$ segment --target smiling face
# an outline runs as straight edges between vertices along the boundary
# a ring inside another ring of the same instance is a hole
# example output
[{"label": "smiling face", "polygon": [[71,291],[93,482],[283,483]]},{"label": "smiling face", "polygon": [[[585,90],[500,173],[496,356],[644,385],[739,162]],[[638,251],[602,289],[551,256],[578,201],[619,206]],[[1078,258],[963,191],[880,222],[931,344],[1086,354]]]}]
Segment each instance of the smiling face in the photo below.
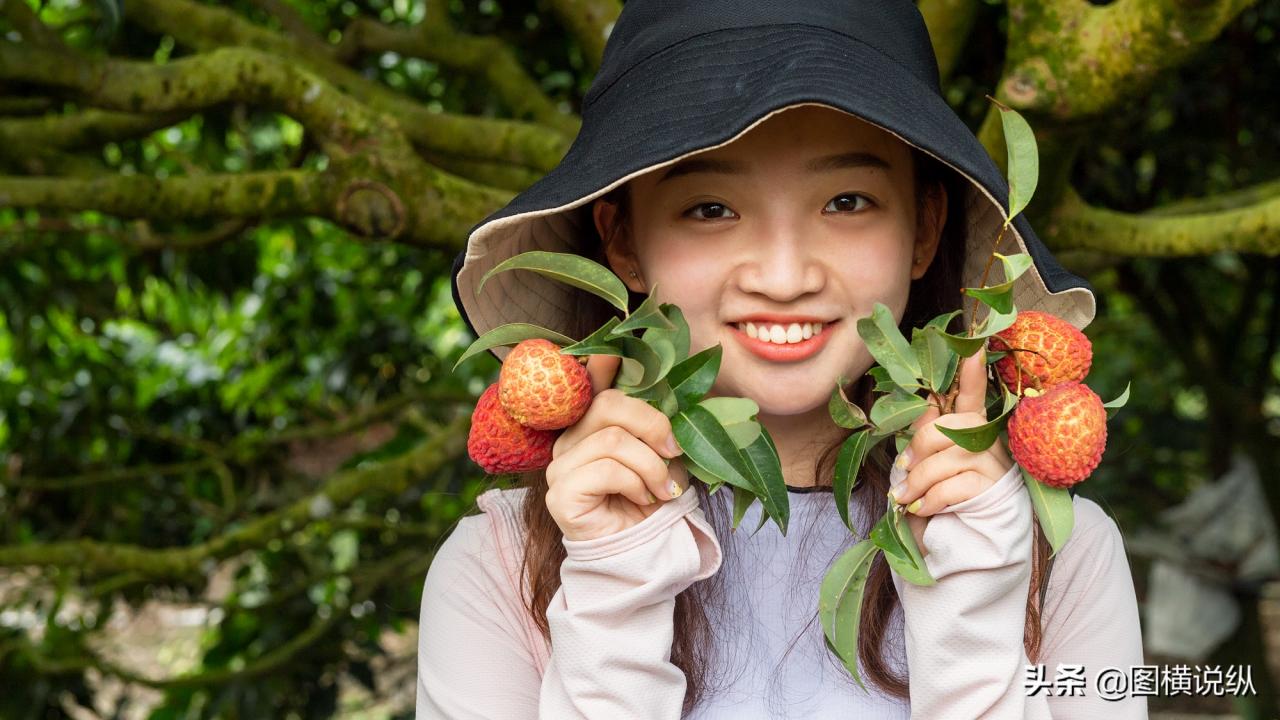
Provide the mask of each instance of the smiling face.
[{"label": "smiling face", "polygon": [[[634,291],[655,292],[659,300],[679,305],[691,329],[691,353],[721,342],[723,350],[721,370],[711,394],[750,397],[759,404],[762,415],[796,415],[824,408],[837,377],[859,378],[874,362],[857,332],[856,320],[870,315],[877,301],[886,304],[898,319],[906,308],[910,281],[923,275],[933,258],[946,210],[945,192],[917,199],[911,148],[884,130],[830,107],[804,104],[771,115],[732,142],[631,179],[628,213],[619,226],[616,205],[598,200],[593,209],[611,267]],[[821,332],[797,344],[776,344],[758,339],[793,340],[817,329],[791,326],[802,317],[823,321]],[[753,339],[742,321],[756,317]]]}]

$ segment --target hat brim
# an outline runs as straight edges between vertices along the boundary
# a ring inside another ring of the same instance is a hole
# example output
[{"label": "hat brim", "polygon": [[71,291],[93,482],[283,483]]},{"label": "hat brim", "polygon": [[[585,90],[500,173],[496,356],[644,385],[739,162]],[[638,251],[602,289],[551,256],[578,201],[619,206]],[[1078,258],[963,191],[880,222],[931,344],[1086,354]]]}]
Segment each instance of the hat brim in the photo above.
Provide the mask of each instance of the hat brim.
[{"label": "hat brim", "polygon": [[[533,272],[502,272],[488,279],[478,296],[474,288],[487,271],[514,255],[532,250],[582,253],[599,240],[588,211],[590,202],[632,178],[735,140],[771,115],[796,105],[823,104],[870,122],[945,163],[968,180],[965,285],[978,286],[992,246],[1003,224],[1008,192],[1006,180],[976,137],[940,96],[897,63],[870,46],[819,26],[791,24],[728,29],[696,36],[653,55],[618,78],[584,110],[582,128],[561,163],[503,207],[475,225],[453,266],[453,296],[468,327],[478,336],[508,322],[529,322],[575,337],[575,317],[593,296]],[[1034,263],[1014,284],[1014,303],[1021,310],[1042,310],[1084,329],[1097,311],[1090,283],[1060,266],[1021,213],[1013,222],[1002,245],[1005,255],[1014,252],[1008,234]],[[1002,282],[1002,266],[994,264],[987,284]],[[490,351],[501,361],[511,348],[498,346]]]}]

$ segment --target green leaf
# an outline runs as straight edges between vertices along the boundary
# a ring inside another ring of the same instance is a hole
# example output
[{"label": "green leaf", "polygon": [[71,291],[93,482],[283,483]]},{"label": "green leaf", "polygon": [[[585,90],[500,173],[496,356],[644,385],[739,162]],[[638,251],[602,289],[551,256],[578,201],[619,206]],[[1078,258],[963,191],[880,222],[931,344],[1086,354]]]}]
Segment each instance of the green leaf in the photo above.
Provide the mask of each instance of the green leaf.
[{"label": "green leaf", "polygon": [[742,518],[746,511],[755,500],[755,496],[749,491],[736,487],[731,487],[733,498],[733,514],[731,522],[731,529],[736,530],[740,523]]},{"label": "green leaf", "polygon": [[894,435],[895,449],[898,454],[901,454],[906,448],[910,444],[913,434],[908,431],[905,431]]},{"label": "green leaf", "polygon": [[1007,402],[1003,412],[998,417],[983,424],[974,427],[953,429],[935,423],[935,427],[944,435],[966,450],[976,453],[985,451],[994,443],[1006,426],[1011,413],[1016,406],[1016,402],[1010,406]]},{"label": "green leaf", "polygon": [[946,332],[951,322],[956,316],[961,314],[962,310],[957,309],[947,313],[936,316],[926,323],[925,328],[933,327],[942,332]]},{"label": "green leaf", "polygon": [[617,373],[614,379],[612,387],[622,390],[630,394],[643,379],[645,370],[644,364],[634,358],[623,356]]},{"label": "green leaf", "polygon": [[622,321],[616,317],[611,317],[606,323],[585,338],[573,344],[564,347],[560,352],[570,355],[592,355],[599,354],[619,356],[623,354],[621,344],[611,337],[611,331]]},{"label": "green leaf", "polygon": [[877,435],[885,436],[897,430],[907,427],[926,411],[929,404],[926,399],[902,390],[896,390],[892,393],[881,397],[871,407],[870,419],[875,426]]},{"label": "green leaf", "polygon": [[940,335],[955,352],[961,357],[969,357],[976,353],[987,341],[985,337],[981,336],[970,337],[965,335],[957,335],[949,333],[941,332]]},{"label": "green leaf", "polygon": [[676,327],[663,313],[656,294],[657,285],[653,285],[647,298],[629,315],[613,329],[612,334],[617,335],[628,334],[638,329],[647,328],[675,331]]},{"label": "green leaf", "polygon": [[476,287],[476,296],[490,277],[500,272],[517,269],[529,270],[553,279],[587,291],[604,299],[624,313],[628,311],[628,295],[626,286],[611,270],[592,260],[572,253],[545,251],[529,251],[509,258],[485,273]]},{"label": "green leaf", "polygon": [[692,477],[696,477],[700,479],[708,486],[709,490],[714,491],[720,485],[725,483],[724,479],[713,473],[695,462],[686,454],[673,459],[672,462],[680,462]]},{"label": "green leaf", "polygon": [[839,516],[846,526],[853,532],[848,505],[854,483],[870,449],[873,445],[870,428],[853,433],[843,441],[837,457],[833,481],[833,494]]},{"label": "green leaf", "polygon": [[905,579],[918,585],[931,585],[936,583],[936,579],[931,575],[909,526],[905,521],[904,511],[894,502],[890,498],[887,502],[889,508],[887,513],[890,517],[889,522],[894,536],[906,551],[911,563],[911,570],[901,564],[896,564],[890,560],[890,567],[895,570]]},{"label": "green leaf", "polygon": [[887,306],[877,302],[870,317],[859,318],[857,328],[869,351],[878,363],[887,370],[894,382],[904,386],[914,384],[918,381],[921,373],[916,356],[894,320]]},{"label": "green leaf", "polygon": [[1026,253],[1018,253],[1010,255],[1005,255],[998,252],[993,255],[1001,260],[1003,267],[1005,279],[1005,284],[1010,284],[1017,279],[1029,269],[1033,265],[1033,261],[1030,255]]},{"label": "green leaf", "polygon": [[671,419],[672,429],[681,448],[695,463],[729,484],[755,492],[756,488],[750,477],[750,472],[728,433],[710,411],[699,405],[693,405],[676,413]]},{"label": "green leaf", "polygon": [[1039,160],[1037,144],[1033,130],[1024,118],[1014,110],[997,102],[1000,111],[1008,158],[1008,168],[1010,192],[1009,197],[1010,206],[1006,220],[1010,221],[1025,209],[1034,193],[1038,180]]},{"label": "green leaf", "polygon": [[1001,313],[1011,313],[1013,308],[1012,290],[1016,280],[1032,266],[1032,258],[1027,253],[1019,253],[1007,256],[999,253],[993,254],[1002,261],[1005,281],[997,285],[980,288],[965,288],[963,292],[980,300]]},{"label": "green leaf", "polygon": [[833,420],[838,426],[848,429],[857,429],[865,426],[869,423],[862,408],[849,400],[843,388],[848,379],[842,376],[838,380],[832,392],[828,402],[828,411]]},{"label": "green leaf", "polygon": [[682,360],[689,356],[690,342],[690,330],[679,307],[669,303],[664,303],[661,307],[663,312],[675,328],[675,331],[662,331],[668,333],[676,350],[676,357]]},{"label": "green leaf", "polygon": [[757,403],[749,398],[739,397],[712,397],[700,400],[698,404],[710,411],[726,427],[732,423],[740,423],[751,419],[760,411]]},{"label": "green leaf", "polygon": [[950,383],[950,377],[954,372],[953,364],[958,367],[958,356],[940,335],[942,331],[935,326],[927,326],[923,329],[913,330],[912,347],[916,353],[921,370],[921,376],[929,389],[940,394],[945,392]]},{"label": "green leaf", "polygon": [[719,370],[723,348],[719,343],[701,351],[677,363],[668,373],[666,378],[671,386],[682,409],[688,407],[707,393],[713,385]]},{"label": "green leaf", "polygon": [[462,362],[474,355],[494,347],[517,344],[524,340],[534,338],[543,338],[562,346],[575,344],[574,339],[550,329],[527,323],[509,323],[497,327],[483,334],[468,347],[455,363],[453,367],[455,371]]},{"label": "green leaf", "polygon": [[632,393],[632,396],[648,401],[652,406],[660,410],[669,418],[677,412],[679,408],[674,393],[671,389],[669,384],[664,378],[646,389]]},{"label": "green leaf", "polygon": [[[631,359],[639,363],[643,374],[639,380],[634,380],[634,371],[629,371],[625,382],[618,380],[614,385],[630,395],[634,391],[646,389],[664,377],[666,361],[652,345],[632,336],[615,337],[614,341],[622,346],[624,353],[623,365],[625,369],[627,359]],[[619,378],[623,374],[620,369]]]},{"label": "green leaf", "polygon": [[857,641],[862,602],[866,582],[874,556],[879,550],[870,539],[864,539],[842,554],[833,564],[824,577],[819,591],[819,616],[828,645],[842,661],[859,685],[866,690],[857,669]]},{"label": "green leaf", "polygon": [[1012,282],[988,288],[964,288],[963,293],[976,298],[990,307],[1000,312],[1009,313],[1013,307]]},{"label": "green leaf", "polygon": [[1107,409],[1107,415],[1108,419],[1112,418],[1118,411],[1126,405],[1130,394],[1130,387],[1131,383],[1127,383],[1126,387],[1120,396],[1110,401],[1103,403],[1103,407]]},{"label": "green leaf", "polygon": [[789,500],[776,447],[767,430],[762,428],[755,441],[739,451],[756,485],[756,490],[765,511],[762,516],[772,517],[782,533],[785,537],[789,521]]},{"label": "green leaf", "polygon": [[1045,536],[1052,548],[1051,556],[1056,555],[1070,536],[1074,523],[1074,510],[1072,498],[1068,490],[1064,488],[1055,488],[1044,484],[1029,474],[1024,468],[1019,468],[1028,490],[1035,513]]},{"label": "green leaf", "polygon": [[[873,528],[870,534],[871,541],[885,553],[885,558],[890,567],[907,581],[917,585],[931,585],[936,583],[924,564],[909,528],[903,524],[895,522],[899,513],[891,508],[882,517]],[[909,537],[911,548],[906,544]]]},{"label": "green leaf", "polygon": [[1003,312],[991,307],[981,324],[979,330],[975,335],[976,337],[987,338],[1012,326],[1016,319],[1017,309],[1011,305],[1009,312]]},{"label": "green leaf", "polygon": [[891,379],[887,370],[879,365],[873,365],[867,372],[876,382],[873,391],[877,393],[886,393],[891,392],[900,386]]}]

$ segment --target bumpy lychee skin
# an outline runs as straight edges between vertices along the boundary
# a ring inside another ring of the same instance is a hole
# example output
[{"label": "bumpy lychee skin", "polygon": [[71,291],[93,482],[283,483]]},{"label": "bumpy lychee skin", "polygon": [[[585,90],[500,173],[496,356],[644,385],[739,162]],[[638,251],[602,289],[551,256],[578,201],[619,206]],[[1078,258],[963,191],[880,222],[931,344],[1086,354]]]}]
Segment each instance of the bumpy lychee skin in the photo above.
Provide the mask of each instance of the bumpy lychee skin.
[{"label": "bumpy lychee skin", "polygon": [[489,474],[517,473],[540,469],[550,465],[552,458],[552,445],[558,436],[558,432],[532,429],[521,425],[505,411],[498,399],[499,388],[496,382],[488,387],[480,397],[474,410],[467,445],[469,456]]},{"label": "bumpy lychee skin", "polygon": [[1039,311],[1028,310],[1019,312],[1013,325],[991,337],[990,346],[992,351],[1007,351],[1013,348],[1024,350],[1015,353],[1022,368],[1022,378],[1019,386],[1018,370],[1013,353],[1001,358],[993,364],[1009,390],[1017,392],[1019,388],[1037,387],[1043,391],[1063,383],[1083,381],[1090,369],[1092,360],[1092,346],[1090,340],[1077,328],[1059,317]]},{"label": "bumpy lychee skin", "polygon": [[1067,488],[1087,478],[1098,465],[1106,445],[1106,410],[1100,397],[1084,384],[1076,382],[1058,384],[1039,396],[1027,395],[1020,400],[1008,423],[1009,446],[1015,460],[1030,474],[1044,484],[1059,488]]},{"label": "bumpy lychee skin", "polygon": [[499,400],[508,413],[520,423],[530,428],[541,430],[562,429],[577,422],[585,412],[593,397],[589,373],[576,356],[560,354],[560,346],[546,339],[527,339],[516,345],[504,360],[499,376]]}]

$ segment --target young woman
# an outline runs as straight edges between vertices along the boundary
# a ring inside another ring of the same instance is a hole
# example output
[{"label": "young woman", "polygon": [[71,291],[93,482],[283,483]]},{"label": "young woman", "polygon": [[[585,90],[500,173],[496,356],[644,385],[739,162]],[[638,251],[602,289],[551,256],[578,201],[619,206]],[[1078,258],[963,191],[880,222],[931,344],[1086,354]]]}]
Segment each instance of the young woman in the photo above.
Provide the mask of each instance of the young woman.
[{"label": "young woman", "polygon": [[[618,359],[595,355],[588,365],[597,394],[585,416],[556,439],[551,466],[524,477],[518,489],[489,491],[440,547],[425,583],[420,631],[417,711],[426,718],[1146,718],[1146,700],[1094,682],[1143,662],[1136,598],[1116,524],[1093,502],[1076,495],[1074,533],[1051,565],[1018,468],[999,443],[981,454],[961,449],[935,429],[936,411],[921,417],[908,451],[869,457],[852,495],[857,537],[838,520],[830,488],[835,452],[848,432],[831,422],[826,403],[838,377],[858,378],[846,391],[867,410],[873,398],[865,374],[873,361],[855,328],[878,301],[889,306],[905,330],[961,305],[960,287],[976,285],[1001,223],[1008,190],[981,146],[940,97],[935,60],[921,18],[910,0],[853,3],[630,0],[612,31],[601,71],[584,102],[583,130],[560,166],[475,228],[454,266],[454,298],[477,336],[505,322],[532,322],[581,338],[604,322],[609,310],[591,296],[526,272],[499,273],[476,295],[476,279],[505,259],[531,248],[578,252],[608,264],[631,289],[633,306],[650,291],[682,308],[691,330],[691,352],[720,343],[724,356],[712,394],[751,397],[778,448],[791,503],[791,527],[784,538],[772,524],[752,536],[759,505],[730,533],[728,491],[710,495],[668,459],[679,455],[664,414],[611,388]],[[891,488],[904,505],[936,586],[907,584],[876,559],[860,618],[860,689],[826,647],[817,617],[817,588],[832,559],[870,531]],[[1001,250],[1030,252],[1036,264],[1017,282],[1017,307],[1045,309],[1083,327],[1094,315],[1088,284],[1065,272],[1019,218]],[[958,428],[985,423],[986,365],[981,354],[962,365],[958,406],[941,424]],[[1054,694],[1025,690],[1031,663],[1040,664]]]}]

